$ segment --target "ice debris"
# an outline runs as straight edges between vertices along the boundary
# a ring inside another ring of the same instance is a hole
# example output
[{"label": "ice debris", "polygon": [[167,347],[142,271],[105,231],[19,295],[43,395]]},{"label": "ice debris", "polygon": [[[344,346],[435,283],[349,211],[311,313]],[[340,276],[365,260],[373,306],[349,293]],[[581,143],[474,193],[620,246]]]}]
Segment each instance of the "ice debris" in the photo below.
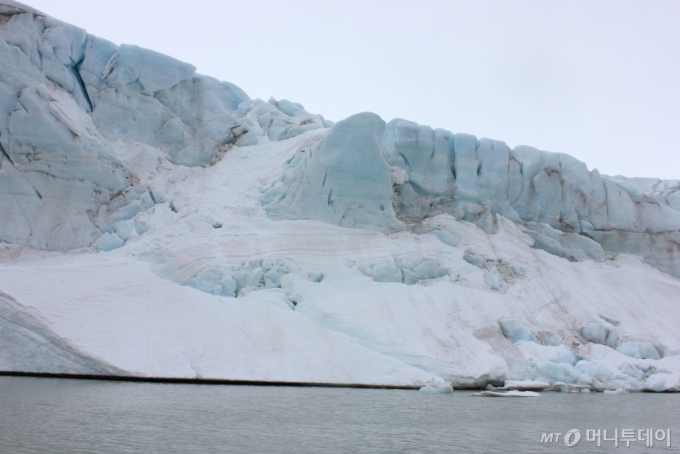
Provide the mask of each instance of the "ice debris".
[{"label": "ice debris", "polygon": [[521,391],[514,390],[505,392],[489,391],[482,391],[478,393],[470,394],[473,396],[498,397],[540,397],[539,393],[532,391]]},{"label": "ice debris", "polygon": [[562,382],[555,382],[551,388],[555,391],[569,393],[579,393],[589,391],[588,385],[583,385],[569,384]]},{"label": "ice debris", "polygon": [[521,390],[538,391],[550,388],[550,384],[546,382],[534,380],[506,380],[504,386],[499,389],[506,390]]},{"label": "ice debris", "polygon": [[642,359],[661,359],[663,355],[658,348],[649,342],[637,341],[636,340],[626,341],[621,340],[617,331],[609,328],[599,323],[593,323],[582,329],[581,334],[585,340],[598,344],[605,345],[614,349],[625,355],[635,358]]},{"label": "ice debris", "polygon": [[625,390],[621,388],[619,388],[615,390],[605,390],[604,389],[603,394],[610,395],[623,395],[628,394],[628,391]]},{"label": "ice debris", "polygon": [[462,257],[465,261],[479,268],[486,270],[484,274],[484,281],[487,286],[493,290],[502,291],[509,285],[513,284],[517,278],[525,277],[525,271],[522,267],[512,264],[508,259],[495,259],[489,258],[472,250],[468,249]]},{"label": "ice debris", "polygon": [[370,277],[377,282],[397,282],[412,285],[424,280],[439,278],[448,275],[448,270],[440,265],[436,260],[427,258],[419,258],[411,259],[395,258],[394,264],[382,262],[359,266],[359,270],[365,275]]},{"label": "ice debris", "polygon": [[204,292],[216,295],[234,297],[241,295],[248,291],[273,288],[281,288],[281,278],[291,272],[288,265],[280,260],[252,260],[237,266],[226,268],[221,268],[210,266],[206,267],[184,282],[183,284]]},{"label": "ice debris", "polygon": [[449,394],[453,393],[453,388],[451,382],[443,380],[432,380],[420,388],[419,392],[430,394]]}]

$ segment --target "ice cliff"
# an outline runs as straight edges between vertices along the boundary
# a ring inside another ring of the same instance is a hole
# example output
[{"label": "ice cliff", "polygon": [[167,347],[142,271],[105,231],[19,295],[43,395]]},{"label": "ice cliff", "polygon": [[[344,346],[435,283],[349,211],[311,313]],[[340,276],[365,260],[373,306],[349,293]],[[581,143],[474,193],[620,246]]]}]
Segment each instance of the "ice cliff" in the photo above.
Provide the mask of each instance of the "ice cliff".
[{"label": "ice cliff", "polygon": [[138,187],[134,172],[116,153],[117,147],[148,146],[160,151],[159,159],[186,166],[201,166],[213,163],[232,145],[241,146],[256,144],[264,134],[273,140],[292,137],[305,131],[326,126],[322,118],[306,113],[300,106],[284,101],[273,105],[252,101],[239,87],[194,73],[195,67],[156,52],[131,45],[119,46],[88,34],[84,31],[13,3],[2,5],[0,56],[3,66],[0,76],[0,158],[3,162],[0,196],[3,218],[0,240],[34,248],[63,251],[86,246],[112,229],[111,222],[134,215],[136,211],[149,209],[154,203],[154,194],[147,188]]},{"label": "ice cliff", "polygon": [[0,371],[412,387],[449,381],[456,387],[481,387],[510,380],[540,380],[577,385],[593,389],[680,391],[680,280],[680,181],[606,176],[569,156],[433,128],[397,118],[387,123],[373,113],[360,113],[334,124],[288,100],[253,100],[235,85],[195,73],[194,66],[134,45],[116,45],[16,2],[1,0],[0,13]]},{"label": "ice cliff", "polygon": [[534,247],[571,260],[582,259],[600,260],[605,252],[613,256],[623,252],[641,255],[646,262],[669,274],[680,277],[680,181],[602,176],[597,170],[588,171],[585,164],[566,154],[545,152],[525,145],[510,149],[505,143],[418,125],[405,120],[395,119],[386,124],[374,114],[360,114],[338,123],[317,146],[294,157],[281,177],[265,194],[264,203],[269,214],[276,219],[316,219],[344,226],[395,229],[418,222],[426,217],[442,213],[473,223],[486,232],[493,233],[496,228],[496,215],[501,215],[525,227],[535,239]]}]

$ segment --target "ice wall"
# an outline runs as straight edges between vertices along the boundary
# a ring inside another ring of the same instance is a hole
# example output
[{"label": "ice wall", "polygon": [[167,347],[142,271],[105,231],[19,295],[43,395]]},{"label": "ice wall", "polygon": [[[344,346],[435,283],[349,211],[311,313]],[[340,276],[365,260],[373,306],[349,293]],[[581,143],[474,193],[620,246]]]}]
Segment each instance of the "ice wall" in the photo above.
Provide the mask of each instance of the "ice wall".
[{"label": "ice wall", "polygon": [[116,229],[115,223],[128,220],[163,200],[163,193],[154,193],[146,184],[138,166],[126,162],[124,153],[132,147],[148,147],[150,156],[157,152],[157,165],[207,166],[217,162],[230,147],[253,145],[262,140],[282,140],[328,124],[322,117],[309,114],[299,105],[285,100],[253,101],[235,85],[195,73],[195,67],[159,53],[132,45],[117,46],[16,2],[4,1],[0,3],[0,188],[0,241],[42,249],[63,251],[96,245],[100,249],[107,250],[125,244],[127,234]]},{"label": "ice wall", "polygon": [[[150,174],[168,166],[211,166],[232,148],[289,139],[311,130],[333,126],[320,116],[307,113],[301,105],[285,100],[252,100],[235,85],[194,73],[196,67],[150,50],[127,44],[117,46],[16,2],[0,2],[0,177],[0,240],[41,249],[65,251],[86,246],[106,251],[126,244],[132,228],[141,235],[144,224],[133,220],[165,200],[164,190],[149,183]],[[343,226],[392,231],[416,228],[421,219],[441,212],[472,223],[489,233],[495,232],[497,214],[523,225],[536,242],[533,246],[570,260],[597,260],[622,253],[640,254],[647,263],[675,276],[680,276],[680,181],[603,176],[569,155],[522,146],[511,149],[502,142],[432,128],[397,118],[385,124],[377,115],[363,113],[338,123],[324,136],[302,146],[263,193],[262,204],[272,219],[314,219]],[[143,148],[157,165],[146,163],[144,171],[125,155],[132,147]]]},{"label": "ice wall", "polygon": [[398,228],[391,201],[392,197],[389,168],[383,157],[381,148],[385,127],[384,121],[373,113],[360,113],[337,123],[321,141],[309,149],[304,148],[291,158],[283,175],[263,196],[263,203],[267,208],[269,215],[275,219],[315,219],[343,226],[365,228]]},{"label": "ice wall", "polygon": [[[428,216],[443,212],[474,224],[490,234],[495,231],[496,215],[502,215],[524,226],[535,241],[534,246],[570,260],[590,259],[598,260],[607,254],[631,253],[641,255],[646,262],[674,276],[680,276],[680,180],[636,179],[602,176],[596,169],[589,171],[585,164],[566,154],[546,152],[527,146],[519,146],[511,149],[503,142],[423,126],[401,119],[392,120],[385,126],[383,137],[365,136],[364,132],[375,120],[365,113],[337,124],[319,146],[319,151],[327,148],[326,141],[340,142],[338,136],[342,135],[344,157],[359,164],[345,168],[343,177],[349,188],[370,171],[382,173],[382,180],[365,178],[365,198],[380,201],[374,205],[363,204],[365,217],[373,217],[375,227],[386,228],[395,224],[384,221],[393,211],[378,209],[385,206],[386,164],[390,169],[394,213],[406,229]],[[263,203],[272,217],[317,219],[344,225],[343,221],[322,215],[322,209],[290,209],[292,197],[304,197],[308,191],[320,196],[331,191],[320,185],[298,192],[309,181],[323,180],[327,166],[309,166],[312,161],[296,157],[263,197]],[[384,159],[371,161],[377,154],[376,148],[380,148]],[[381,181],[381,191],[376,190],[375,181]]]},{"label": "ice wall", "polygon": [[[582,258],[597,259],[601,253],[595,241],[611,254],[623,252],[642,255],[647,262],[668,273],[680,277],[680,214],[678,202],[680,181],[614,178],[603,176],[595,169],[589,172],[585,164],[566,154],[541,151],[525,145],[511,149],[503,142],[444,131],[398,119],[390,122],[386,136],[385,157],[390,164],[406,171],[408,176],[395,184],[395,204],[400,211],[417,219],[438,210],[471,222],[488,232],[494,232],[494,215],[499,214],[527,226],[536,240],[536,246],[569,259]],[[545,223],[559,232],[544,228]]]}]

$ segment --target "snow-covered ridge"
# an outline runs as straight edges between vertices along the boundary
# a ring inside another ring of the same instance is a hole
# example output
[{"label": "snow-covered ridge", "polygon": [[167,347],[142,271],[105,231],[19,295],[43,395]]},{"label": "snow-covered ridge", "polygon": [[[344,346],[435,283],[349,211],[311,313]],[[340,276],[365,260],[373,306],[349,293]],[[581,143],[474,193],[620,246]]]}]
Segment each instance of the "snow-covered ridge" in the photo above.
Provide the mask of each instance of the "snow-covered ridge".
[{"label": "snow-covered ridge", "polygon": [[680,181],[603,176],[571,157],[433,128],[398,119],[386,122],[373,113],[361,113],[334,124],[288,100],[252,100],[235,85],[195,73],[194,66],[134,45],[118,46],[17,3],[0,0],[0,280],[0,371],[413,387],[430,386],[478,387],[530,380],[590,389],[680,391],[680,338],[678,333],[680,282]]}]

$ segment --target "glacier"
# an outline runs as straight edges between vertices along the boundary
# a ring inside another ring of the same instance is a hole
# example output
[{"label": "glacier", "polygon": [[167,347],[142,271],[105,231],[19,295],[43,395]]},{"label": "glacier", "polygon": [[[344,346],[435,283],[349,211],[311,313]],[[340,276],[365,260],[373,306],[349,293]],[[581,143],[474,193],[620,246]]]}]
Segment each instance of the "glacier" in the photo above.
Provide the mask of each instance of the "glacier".
[{"label": "glacier", "polygon": [[193,65],[133,44],[119,46],[12,0],[0,1],[0,372],[245,382],[418,388],[426,392],[448,392],[452,387],[521,389],[526,383],[578,391],[680,391],[680,181],[603,175],[570,156],[434,128],[402,119],[387,121],[368,111],[334,123],[289,100],[253,100],[236,85],[196,73]]}]

